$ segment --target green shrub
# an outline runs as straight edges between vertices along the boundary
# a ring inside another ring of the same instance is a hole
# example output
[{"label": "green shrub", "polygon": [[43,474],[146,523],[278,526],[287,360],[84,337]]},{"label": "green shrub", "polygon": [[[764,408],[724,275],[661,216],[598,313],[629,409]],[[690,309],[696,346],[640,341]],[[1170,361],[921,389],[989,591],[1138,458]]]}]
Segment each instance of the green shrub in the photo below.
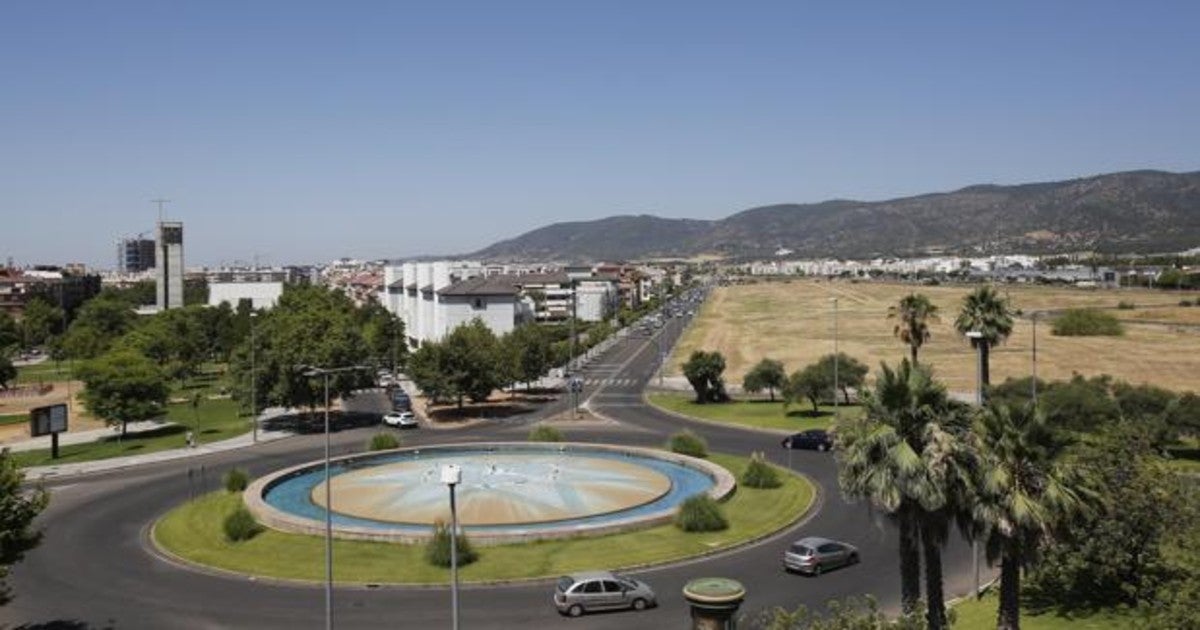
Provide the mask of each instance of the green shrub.
[{"label": "green shrub", "polygon": [[394,434],[387,432],[379,432],[372,436],[367,446],[368,450],[372,451],[387,450],[399,448],[401,444],[400,439]]},{"label": "green shrub", "polygon": [[[435,529],[433,537],[427,545],[425,555],[428,562],[435,566],[446,568],[451,566],[451,535],[450,528],[443,521],[438,521],[434,524]],[[465,533],[459,532],[457,539],[458,554],[457,565],[461,567],[471,563],[478,559],[478,554],[471,545]]]},{"label": "green shrub", "polygon": [[249,481],[248,474],[243,470],[235,468],[227,472],[224,478],[224,485],[227,492],[235,493],[244,491],[248,485]]},{"label": "green shrub", "polygon": [[1190,307],[1195,304],[1200,303],[1200,300],[1194,303],[1194,302],[1187,299],[1183,299],[1179,301],[1179,306],[1186,307]]},{"label": "green shrub", "polygon": [[1124,330],[1120,322],[1114,315],[1094,309],[1083,308],[1067,309],[1067,310],[1052,323],[1052,334],[1060,336],[1123,336]]},{"label": "green shrub", "polygon": [[1136,308],[1136,305],[1133,301],[1122,300],[1118,302],[1117,308],[1123,310],[1132,310]]},{"label": "green shrub", "polygon": [[671,436],[668,443],[668,449],[675,453],[701,458],[706,458],[708,453],[707,449],[707,445],[704,439],[688,430],[684,430]]},{"label": "green shrub", "polygon": [[538,425],[529,432],[528,441],[535,442],[560,442],[564,441],[564,437],[561,431],[554,427],[546,425]]},{"label": "green shrub", "polygon": [[675,525],[684,532],[705,532],[720,531],[728,528],[728,522],[724,516],[718,503],[706,494],[697,494],[685,500],[678,510],[675,519]]},{"label": "green shrub", "polygon": [[258,534],[262,528],[247,509],[242,505],[240,505],[224,519],[223,528],[226,539],[230,542],[237,542],[249,540]]},{"label": "green shrub", "polygon": [[763,489],[777,488],[783,484],[776,469],[765,460],[764,453],[755,453],[751,455],[750,461],[740,479],[740,483],[747,487]]}]

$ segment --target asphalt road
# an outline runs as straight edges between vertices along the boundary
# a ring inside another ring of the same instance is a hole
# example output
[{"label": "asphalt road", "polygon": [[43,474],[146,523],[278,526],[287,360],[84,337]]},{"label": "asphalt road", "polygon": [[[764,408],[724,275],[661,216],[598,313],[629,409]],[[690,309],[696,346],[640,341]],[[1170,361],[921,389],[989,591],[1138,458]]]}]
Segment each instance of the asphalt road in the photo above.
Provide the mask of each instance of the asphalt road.
[{"label": "asphalt road", "polygon": [[[40,519],[45,532],[44,542],[13,570],[11,580],[17,599],[0,610],[0,625],[21,628],[289,628],[318,628],[323,626],[324,603],[321,585],[284,584],[209,573],[171,564],[149,549],[146,532],[158,517],[193,494],[217,488],[224,472],[235,465],[256,475],[323,456],[323,435],[305,435],[245,449],[73,480],[52,487],[52,504]],[[571,620],[559,616],[551,603],[552,581],[495,587],[464,587],[461,592],[461,621],[463,628],[656,628],[685,626],[689,614],[680,589],[690,579],[703,576],[727,576],[741,581],[749,592],[741,611],[748,614],[774,606],[819,606],[829,598],[871,593],[887,608],[898,601],[898,572],[894,528],[864,506],[844,503],[837,490],[835,460],[828,454],[796,450],[791,464],[821,487],[819,503],[811,517],[769,541],[713,557],[635,573],[656,588],[661,605],[648,611],[599,614]],[[782,466],[788,461],[777,436],[683,420],[643,405],[639,390],[655,373],[658,351],[655,339],[635,336],[620,343],[585,369],[584,377],[601,383],[614,378],[627,384],[595,384],[583,392],[591,408],[618,423],[565,429],[569,440],[660,446],[670,434],[685,426],[706,437],[712,450],[742,455],[761,450]],[[444,588],[336,588],[333,619],[338,628],[449,627],[449,591]],[[810,533],[846,540],[860,547],[862,563],[813,578],[783,573],[779,556],[790,540]],[[465,430],[423,430],[406,432],[406,444],[524,439],[530,421],[563,409],[568,401],[561,400],[528,417],[516,417]],[[971,588],[971,561],[966,547],[958,543],[944,553],[948,593],[963,593]],[[331,436],[335,455],[360,449],[377,427],[342,430]],[[355,396],[349,408],[365,411],[385,409],[387,402],[380,393]],[[659,333],[674,336],[681,326],[677,321]]]}]

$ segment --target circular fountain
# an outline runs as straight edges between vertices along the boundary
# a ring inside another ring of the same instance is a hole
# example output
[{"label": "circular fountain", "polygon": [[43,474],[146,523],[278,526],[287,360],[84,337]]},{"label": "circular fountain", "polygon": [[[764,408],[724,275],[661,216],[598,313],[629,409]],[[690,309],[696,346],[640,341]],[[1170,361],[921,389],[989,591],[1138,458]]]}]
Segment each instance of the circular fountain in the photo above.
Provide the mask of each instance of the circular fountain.
[{"label": "circular fountain", "polygon": [[456,490],[459,523],[475,541],[485,544],[600,534],[645,527],[669,521],[683,499],[702,492],[721,500],[734,490],[734,479],[726,470],[707,461],[655,450],[587,444],[500,443],[479,445],[449,445],[406,449],[340,458],[332,461],[327,506],[323,461],[282,470],[258,480],[244,492],[247,506],[263,524],[284,531],[323,535],[328,507],[336,537],[407,542],[423,541],[432,535],[433,523],[450,521],[448,491],[438,476],[443,465],[454,463],[462,466],[462,481]]}]

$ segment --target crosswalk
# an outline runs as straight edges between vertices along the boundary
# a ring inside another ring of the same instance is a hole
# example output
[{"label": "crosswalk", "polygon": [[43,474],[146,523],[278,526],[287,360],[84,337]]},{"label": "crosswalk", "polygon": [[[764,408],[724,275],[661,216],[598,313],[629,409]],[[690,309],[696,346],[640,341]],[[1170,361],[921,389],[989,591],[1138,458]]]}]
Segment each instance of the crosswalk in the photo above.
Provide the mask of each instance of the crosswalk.
[{"label": "crosswalk", "polygon": [[638,383],[638,379],[626,378],[585,378],[584,381],[585,385],[596,386],[614,386],[618,387],[623,386],[631,386]]}]

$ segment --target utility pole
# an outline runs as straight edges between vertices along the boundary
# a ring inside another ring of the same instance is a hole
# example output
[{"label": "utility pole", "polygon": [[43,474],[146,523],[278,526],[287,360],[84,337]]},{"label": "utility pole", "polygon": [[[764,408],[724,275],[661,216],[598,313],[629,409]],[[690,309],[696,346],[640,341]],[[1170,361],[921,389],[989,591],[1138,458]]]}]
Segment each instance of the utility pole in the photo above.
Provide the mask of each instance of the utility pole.
[{"label": "utility pole", "polygon": [[1038,312],[1034,311],[1031,315],[1032,323],[1032,367],[1031,390],[1031,404],[1036,407],[1037,401],[1037,326]]},{"label": "utility pole", "polygon": [[839,402],[838,402],[839,378],[838,319],[837,321],[838,311],[838,297],[831,298],[833,305],[833,329],[834,351],[834,386],[833,397],[835,422],[839,417]]},{"label": "utility pole", "polygon": [[257,313],[252,310],[249,315],[250,323],[251,345],[251,411],[252,433],[253,443],[258,443],[258,417],[256,387],[257,383],[256,360],[255,321]]}]

